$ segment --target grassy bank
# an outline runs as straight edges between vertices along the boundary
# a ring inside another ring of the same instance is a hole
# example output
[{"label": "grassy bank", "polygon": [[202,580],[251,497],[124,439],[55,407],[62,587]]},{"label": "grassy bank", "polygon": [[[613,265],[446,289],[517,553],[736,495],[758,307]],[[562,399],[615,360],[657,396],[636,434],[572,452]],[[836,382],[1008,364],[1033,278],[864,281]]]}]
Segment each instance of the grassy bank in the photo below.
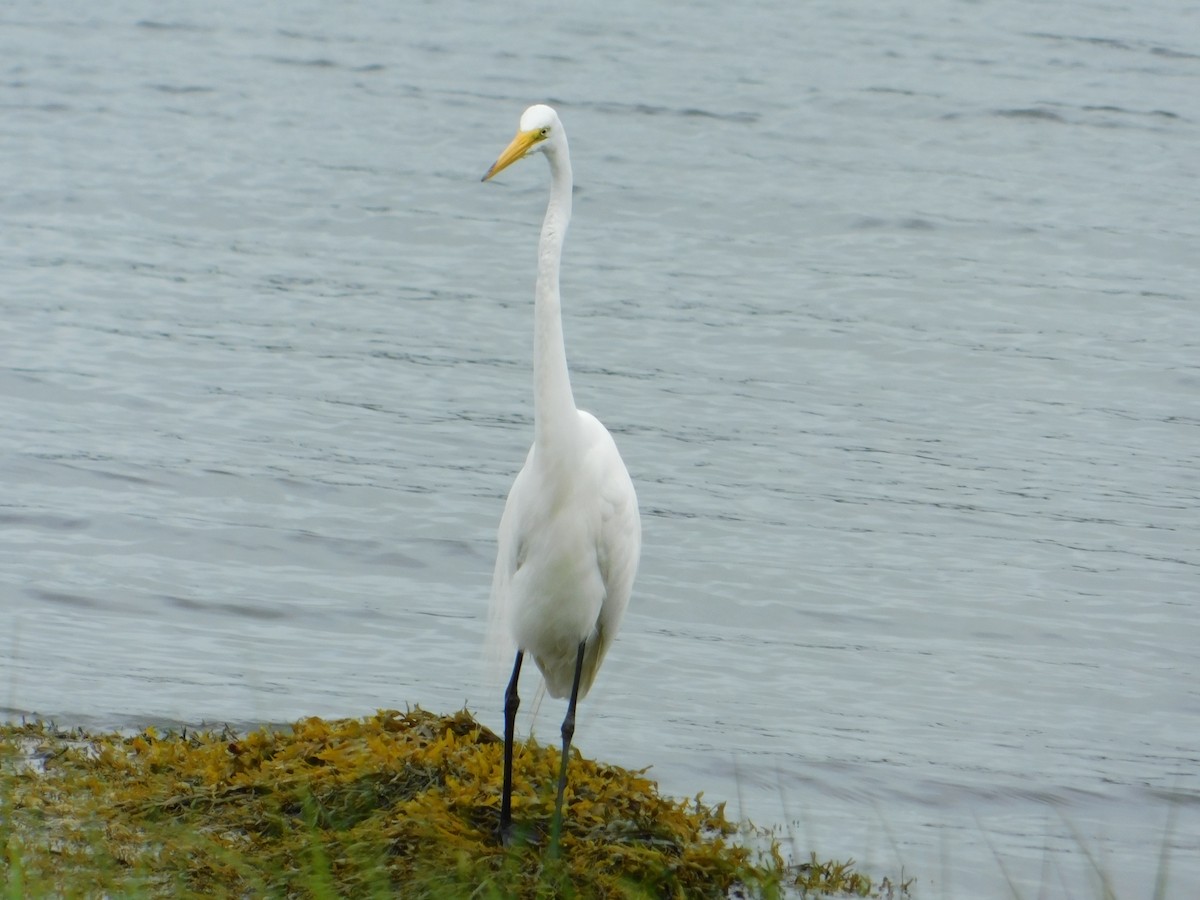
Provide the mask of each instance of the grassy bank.
[{"label": "grassy bank", "polygon": [[44,723],[0,726],[0,888],[6,897],[77,896],[217,897],[230,896],[361,897],[772,897],[810,892],[870,895],[872,884],[849,866],[812,859],[790,866],[772,836],[727,821],[722,806],[662,797],[646,775],[574,756],[571,762],[561,861],[543,856],[558,767],[558,750],[529,742],[520,747],[514,767],[514,818],[527,827],[522,838],[506,849],[496,840],[502,743],[465,711],[443,718],[418,709],[407,712],[384,711],[364,720],[301,720],[289,729],[266,728],[247,734],[216,732],[97,734],[60,730]]}]

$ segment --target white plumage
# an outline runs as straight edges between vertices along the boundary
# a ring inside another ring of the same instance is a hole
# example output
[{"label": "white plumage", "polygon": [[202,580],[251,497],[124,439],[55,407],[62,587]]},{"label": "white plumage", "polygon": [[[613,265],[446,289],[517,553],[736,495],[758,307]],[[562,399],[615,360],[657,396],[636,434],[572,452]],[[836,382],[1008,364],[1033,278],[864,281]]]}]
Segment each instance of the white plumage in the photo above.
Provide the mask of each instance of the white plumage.
[{"label": "white plumage", "polygon": [[585,698],[622,619],[631,591],[638,561],[640,522],[634,488],[611,435],[592,414],[576,410],[575,434],[563,436],[571,445],[533,446],[511,489],[501,521],[492,592],[497,627],[507,627],[515,644],[533,657],[553,698],[569,696],[579,641],[588,640],[577,698]]},{"label": "white plumage", "polygon": [[562,332],[559,275],[562,246],[571,215],[572,173],[566,136],[556,112],[541,104],[524,111],[517,135],[487,174],[484,181],[531,152],[543,152],[549,163],[552,187],[539,242],[534,318],[534,440],[524,465],[512,485],[500,524],[492,589],[489,631],[491,647],[515,648],[516,658],[506,698],[505,780],[501,812],[501,834],[506,837],[510,822],[512,740],[517,703],[517,683],[524,653],[533,657],[552,697],[571,697],[563,728],[563,757],[551,846],[556,850],[567,761],[577,699],[587,695],[628,604],[640,554],[641,532],[635,489],[610,433],[593,415],[575,408]]}]

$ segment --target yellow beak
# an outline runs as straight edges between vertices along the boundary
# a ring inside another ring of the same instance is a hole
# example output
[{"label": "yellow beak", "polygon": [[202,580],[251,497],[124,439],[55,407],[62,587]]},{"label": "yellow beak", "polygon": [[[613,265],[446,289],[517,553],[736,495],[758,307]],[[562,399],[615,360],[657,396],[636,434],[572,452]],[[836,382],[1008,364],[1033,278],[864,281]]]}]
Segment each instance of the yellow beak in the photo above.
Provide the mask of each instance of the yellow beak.
[{"label": "yellow beak", "polygon": [[524,157],[531,147],[544,138],[538,129],[525,132],[519,132],[483,177],[481,181],[486,181],[518,160]]}]

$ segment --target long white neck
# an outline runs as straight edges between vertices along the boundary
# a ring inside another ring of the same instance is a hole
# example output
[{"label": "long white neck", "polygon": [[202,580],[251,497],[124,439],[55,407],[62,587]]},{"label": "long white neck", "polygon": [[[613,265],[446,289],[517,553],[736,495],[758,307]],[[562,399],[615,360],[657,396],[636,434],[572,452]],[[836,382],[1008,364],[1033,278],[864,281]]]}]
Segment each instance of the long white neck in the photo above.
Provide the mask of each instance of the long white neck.
[{"label": "long white neck", "polygon": [[557,146],[548,147],[546,153],[551,173],[551,191],[539,241],[537,282],[535,292],[534,354],[535,442],[543,445],[575,431],[578,420],[569,378],[562,325],[559,285],[560,262],[563,244],[571,215],[573,179],[565,136],[559,136]]}]

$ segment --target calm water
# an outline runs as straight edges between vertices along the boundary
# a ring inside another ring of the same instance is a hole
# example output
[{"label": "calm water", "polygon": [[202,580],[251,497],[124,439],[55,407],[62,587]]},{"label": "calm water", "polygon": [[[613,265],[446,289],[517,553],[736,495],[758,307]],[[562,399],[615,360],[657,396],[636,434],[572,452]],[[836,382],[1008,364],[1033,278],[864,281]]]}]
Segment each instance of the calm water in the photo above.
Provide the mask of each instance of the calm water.
[{"label": "calm water", "polygon": [[[547,175],[540,159],[478,184],[529,102],[555,102],[570,132],[578,186],[564,279],[567,336],[577,398],[614,430],[642,497],[646,549],[634,603],[578,726],[582,752],[653,771],[668,792],[730,800],[731,811],[792,830],[801,850],[857,859],[877,874],[915,873],[924,897],[1038,895],[1096,898],[1091,853],[1122,897],[1149,896],[1164,840],[1171,854],[1171,897],[1200,885],[1200,313],[1199,309],[1200,15],[1174,2],[689,4],[649,13],[632,1],[589,12],[539,4],[390,4],[19,4],[0,12],[0,412],[0,709],[101,726],[357,715],[410,702],[447,712],[465,703],[497,727],[501,700],[478,666],[496,521],[531,434],[531,283]],[[562,706],[546,700],[533,727],[554,738]]]}]

